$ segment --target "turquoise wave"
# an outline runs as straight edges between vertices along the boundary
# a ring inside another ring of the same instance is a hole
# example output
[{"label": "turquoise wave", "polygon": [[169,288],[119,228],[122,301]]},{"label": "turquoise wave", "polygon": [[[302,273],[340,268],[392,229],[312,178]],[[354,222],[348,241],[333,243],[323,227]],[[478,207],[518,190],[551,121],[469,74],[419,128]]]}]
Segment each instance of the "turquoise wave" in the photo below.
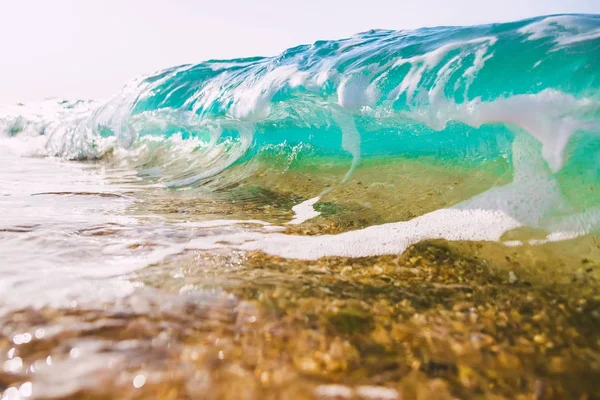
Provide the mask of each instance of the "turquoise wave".
[{"label": "turquoise wave", "polygon": [[[301,153],[306,157],[333,157],[348,163],[347,179],[363,158],[427,158],[472,166],[504,158],[513,168],[513,184],[491,194],[477,207],[502,209],[533,225],[553,230],[566,228],[596,230],[600,166],[600,15],[558,15],[508,23],[466,27],[441,27],[399,31],[375,30],[361,33],[347,39],[318,42],[289,49],[277,56],[211,61],[171,68],[134,81],[107,103],[61,103],[48,111],[24,112],[16,106],[0,115],[0,128],[11,136],[30,130],[46,135],[48,153],[73,158],[99,158],[110,148],[142,152],[161,147],[167,155],[149,164],[147,156],[139,167],[150,167],[153,178],[173,187],[198,186],[231,167],[266,154],[284,158]],[[522,205],[535,199],[536,212]]]},{"label": "turquoise wave", "polygon": [[377,155],[424,154],[447,157],[471,157],[488,158],[503,153],[509,156],[515,125],[540,140],[544,157],[554,172],[563,167],[565,146],[573,134],[599,132],[600,44],[600,17],[587,15],[539,18],[515,23],[461,28],[453,27],[427,28],[414,31],[370,31],[340,41],[322,41],[289,49],[278,57],[214,61],[170,69],[144,79],[133,92],[129,101],[109,105],[107,114],[114,116],[114,109],[127,108],[115,131],[122,145],[130,145],[139,136],[153,135],[163,137],[178,134],[185,138],[198,138],[212,145],[236,140],[245,151],[256,151],[270,144],[309,144],[319,151],[334,154],[350,153],[354,157]]}]

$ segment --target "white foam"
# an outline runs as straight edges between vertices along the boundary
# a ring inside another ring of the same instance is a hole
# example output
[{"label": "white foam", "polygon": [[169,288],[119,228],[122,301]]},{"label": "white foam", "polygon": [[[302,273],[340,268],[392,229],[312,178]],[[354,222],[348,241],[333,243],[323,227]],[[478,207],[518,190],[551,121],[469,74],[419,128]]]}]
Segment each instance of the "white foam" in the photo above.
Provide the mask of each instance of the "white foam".
[{"label": "white foam", "polygon": [[361,153],[360,149],[361,137],[359,132],[356,127],[353,115],[347,113],[343,110],[336,110],[334,109],[332,113],[332,117],[338,125],[342,132],[342,149],[348,152],[352,155],[352,162],[351,166],[342,180],[341,183],[345,183],[351,176],[360,161]]},{"label": "white foam", "polygon": [[291,258],[304,259],[314,259],[331,255],[350,257],[358,257],[389,254],[401,254],[411,245],[426,239],[497,241],[506,231],[522,226],[519,222],[499,211],[442,209],[408,221],[381,225],[335,235],[326,235],[314,237],[276,234],[266,236],[258,240],[251,241],[241,244],[240,248],[247,250],[262,250],[270,254]]},{"label": "white foam", "polygon": [[291,84],[298,86],[302,84],[307,75],[299,72],[296,66],[292,65],[286,65],[272,70],[265,74],[256,81],[250,79],[236,88],[233,94],[233,104],[229,112],[236,118],[253,122],[266,118],[270,111],[270,102],[275,93],[281,89],[285,84]]},{"label": "white foam", "polygon": [[[401,254],[410,246],[425,240],[436,239],[443,239],[451,241],[489,241],[498,242],[506,232],[526,225],[503,210],[467,208],[471,203],[474,208],[477,201],[465,203],[455,208],[437,210],[411,220],[380,225],[334,235],[306,236],[299,236],[280,233],[246,232],[237,232],[230,234],[207,236],[191,240],[189,243],[177,245],[177,250],[191,249],[212,250],[225,247],[248,251],[263,251],[268,254],[287,258],[309,260],[330,256],[353,257],[362,257],[395,254]],[[527,241],[528,245],[538,245],[551,242],[573,239],[590,231],[584,230],[572,231],[552,232],[544,239]],[[522,241],[504,241],[504,246],[522,246]],[[600,222],[600,208],[593,214],[598,218],[595,222]]]},{"label": "white foam", "polygon": [[321,199],[321,196],[318,196],[311,199],[305,201],[297,205],[292,208],[296,216],[287,224],[297,225],[316,217],[320,215],[321,213],[315,210],[313,206]]},{"label": "white foam", "polygon": [[[18,136],[22,149],[21,154],[41,156],[46,155],[55,155],[73,159],[88,157],[96,157],[102,154],[110,145],[109,141],[103,140],[91,140],[87,123],[93,112],[97,108],[99,103],[87,101],[68,102],[58,99],[51,99],[40,102],[23,105],[15,105],[0,107],[0,136]],[[30,146],[27,150],[25,145]],[[44,139],[39,139],[41,135]]]},{"label": "white foam", "polygon": [[[406,91],[409,104],[413,99],[414,95],[423,76],[426,71],[438,65],[447,54],[456,49],[461,49],[460,54],[449,63],[450,65],[470,54],[475,48],[476,58],[473,67],[465,72],[465,76],[474,76],[477,71],[482,67],[484,62],[489,58],[484,56],[487,52],[489,47],[496,43],[497,38],[492,36],[489,36],[470,40],[448,43],[428,53],[406,59],[400,58],[393,63],[392,68],[398,67],[405,64],[410,64],[411,68],[398,87],[392,90],[389,95],[390,98],[396,98]],[[442,75],[437,74],[442,77],[444,73],[440,71]]]},{"label": "white foam", "polygon": [[338,100],[338,104],[347,110],[355,112],[359,111],[361,107],[374,104],[377,100],[377,96],[375,92],[375,88],[370,85],[367,77],[361,74],[355,74],[355,75],[344,77],[342,78],[337,90]]},{"label": "white foam", "polygon": [[[193,150],[189,144],[186,146],[178,145],[174,147],[178,150],[174,155],[176,161],[189,163],[183,171],[179,171],[179,177],[171,178],[165,175],[163,170],[163,177],[169,178],[169,181],[165,184],[170,187],[179,187],[193,184],[201,180],[214,176],[227,169],[242,157],[251,146],[254,135],[254,125],[249,123],[237,122],[235,128],[239,134],[239,140],[226,140],[221,143],[216,143],[221,134],[223,127],[219,126],[210,143],[201,154]],[[181,153],[187,146],[190,150],[185,156]],[[187,139],[181,141],[189,143]]]},{"label": "white foam", "polygon": [[552,38],[555,45],[555,50],[568,45],[600,38],[600,30],[597,26],[597,22],[585,16],[555,16],[548,17],[524,26],[517,31],[526,36],[528,40],[538,40],[546,38]]},{"label": "white foam", "polygon": [[300,259],[316,259],[327,256],[359,257],[402,253],[411,245],[427,239],[467,240],[482,241],[498,241],[506,231],[520,227],[521,223],[501,211],[477,209],[441,209],[407,221],[380,225],[334,235],[308,236],[299,236],[277,233],[241,232],[228,235],[208,236],[192,240],[184,247],[207,250],[226,247],[249,251],[258,250],[281,257]]},{"label": "white foam", "polygon": [[548,89],[536,94],[520,95],[497,99],[489,102],[482,102],[477,99],[467,103],[459,104],[443,99],[438,99],[432,104],[425,108],[416,108],[405,115],[416,120],[422,121],[434,129],[444,129],[448,121],[459,121],[477,128],[485,124],[501,123],[506,124],[513,124],[521,128],[541,142],[542,146],[542,154],[552,171],[556,172],[561,169],[564,163],[564,150],[569,139],[576,131],[583,130],[600,132],[600,122],[592,118],[583,116],[579,119],[565,116],[575,116],[585,114],[591,116],[600,109],[600,103],[591,99],[577,99],[571,95]]}]

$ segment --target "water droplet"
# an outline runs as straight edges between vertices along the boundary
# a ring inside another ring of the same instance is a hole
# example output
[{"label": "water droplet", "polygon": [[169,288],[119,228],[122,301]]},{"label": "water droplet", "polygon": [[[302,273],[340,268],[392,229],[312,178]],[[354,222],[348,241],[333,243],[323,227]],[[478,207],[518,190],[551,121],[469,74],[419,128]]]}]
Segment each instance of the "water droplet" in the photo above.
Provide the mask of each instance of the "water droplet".
[{"label": "water droplet", "polygon": [[32,337],[33,336],[29,333],[25,333],[21,334],[18,334],[13,337],[13,343],[17,345],[28,343],[31,341]]},{"label": "water droplet", "polygon": [[32,394],[32,383],[30,382],[25,382],[20,386],[19,391],[20,395],[24,397],[30,397]]},{"label": "water droplet", "polygon": [[8,373],[16,373],[20,372],[23,366],[22,360],[20,357],[16,357],[13,359],[11,359],[4,362],[3,367],[4,371]]},{"label": "water droplet", "polygon": [[13,387],[6,389],[3,394],[1,400],[19,400],[20,398],[19,392],[17,388]]},{"label": "water droplet", "polygon": [[134,378],[133,382],[133,386],[136,388],[140,388],[145,385],[147,379],[145,375],[139,374]]}]

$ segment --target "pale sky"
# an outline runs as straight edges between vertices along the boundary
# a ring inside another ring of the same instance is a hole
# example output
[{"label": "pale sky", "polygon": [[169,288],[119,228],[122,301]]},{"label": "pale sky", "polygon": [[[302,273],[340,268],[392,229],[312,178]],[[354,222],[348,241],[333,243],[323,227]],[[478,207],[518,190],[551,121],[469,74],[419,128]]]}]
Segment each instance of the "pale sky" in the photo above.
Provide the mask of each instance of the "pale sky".
[{"label": "pale sky", "polygon": [[600,0],[212,0],[0,0],[0,104],[22,101],[33,101],[55,96],[73,99],[105,97],[117,92],[125,83],[136,76],[183,63],[195,63],[208,59],[277,54],[287,48],[321,39],[336,39],[374,28],[401,29],[443,25],[467,25],[515,20],[533,16],[560,13],[600,13]]}]

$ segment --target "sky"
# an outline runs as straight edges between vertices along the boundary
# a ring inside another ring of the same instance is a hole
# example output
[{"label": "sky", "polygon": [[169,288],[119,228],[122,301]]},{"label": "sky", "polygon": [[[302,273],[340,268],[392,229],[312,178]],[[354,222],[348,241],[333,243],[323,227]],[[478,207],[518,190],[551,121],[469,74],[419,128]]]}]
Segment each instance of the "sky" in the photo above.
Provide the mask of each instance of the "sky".
[{"label": "sky", "polygon": [[275,55],[287,48],[324,39],[337,39],[371,29],[407,29],[425,26],[454,25],[468,25],[516,20],[534,16],[561,13],[600,13],[600,0],[214,0],[0,0],[0,104],[35,101],[50,97],[61,97],[69,99],[86,99],[107,97],[116,92],[129,80],[167,67],[211,59],[263,55]]}]

